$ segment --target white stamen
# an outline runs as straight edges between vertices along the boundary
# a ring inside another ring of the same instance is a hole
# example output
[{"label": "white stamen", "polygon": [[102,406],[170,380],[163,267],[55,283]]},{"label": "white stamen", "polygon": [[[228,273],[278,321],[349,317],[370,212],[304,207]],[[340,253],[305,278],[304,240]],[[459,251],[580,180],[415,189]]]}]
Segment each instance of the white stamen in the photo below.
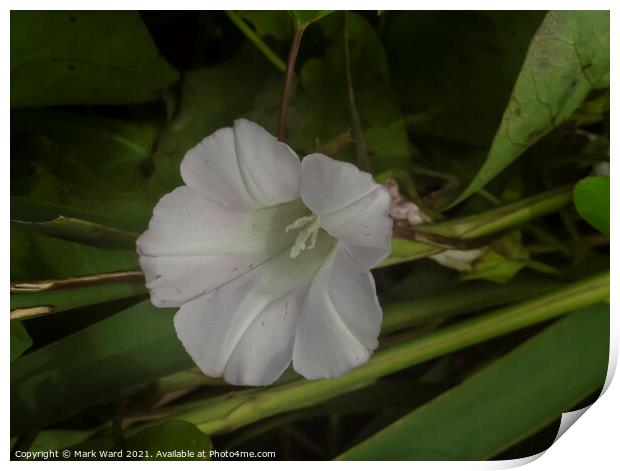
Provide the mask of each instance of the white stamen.
[{"label": "white stamen", "polygon": [[[290,252],[291,258],[296,258],[302,251],[314,248],[316,244],[319,230],[321,229],[319,224],[315,215],[311,215],[299,218],[285,228],[285,232],[301,229],[295,240]],[[307,241],[309,245],[305,245]]]},{"label": "white stamen", "polygon": [[307,224],[316,220],[316,216],[312,215],[308,215],[310,216],[299,217],[301,218],[296,219],[293,223],[288,225],[285,229],[286,234],[292,230],[297,230],[307,225]]}]

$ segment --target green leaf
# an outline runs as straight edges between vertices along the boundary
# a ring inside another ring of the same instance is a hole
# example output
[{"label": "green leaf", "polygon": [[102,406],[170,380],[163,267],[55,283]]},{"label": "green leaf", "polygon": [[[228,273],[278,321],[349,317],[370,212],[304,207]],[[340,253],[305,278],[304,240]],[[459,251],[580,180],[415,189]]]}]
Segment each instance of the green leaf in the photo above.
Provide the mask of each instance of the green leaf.
[{"label": "green leaf", "polygon": [[417,226],[415,230],[427,233],[450,237],[475,237],[482,236],[503,230],[559,210],[570,203],[571,198],[570,191],[564,187],[552,190],[522,199],[509,204],[476,214],[437,223]]},{"label": "green leaf", "polygon": [[79,243],[107,248],[134,249],[138,234],[133,232],[122,230],[81,219],[71,217],[59,216],[52,220],[36,222],[12,220],[12,223],[17,227],[54,237]]},{"label": "green leaf", "polygon": [[50,237],[22,230],[12,224],[10,236],[11,244],[10,276],[12,281],[23,281],[48,279],[117,271],[125,271],[135,269],[138,265],[138,258],[135,250],[106,250]]},{"label": "green leaf", "polygon": [[[245,44],[234,58],[222,64],[209,68],[188,72],[183,79],[180,103],[175,117],[162,134],[153,159],[155,172],[153,176],[158,188],[165,188],[169,191],[181,183],[179,165],[186,152],[216,130],[222,127],[232,126],[234,120],[249,115],[251,109],[258,109],[264,97],[262,95],[264,89],[272,91],[274,97],[279,96],[281,89],[281,76],[250,44]],[[258,124],[269,127],[265,120],[256,117]],[[246,80],[249,73],[254,80]]]},{"label": "green leaf", "polygon": [[10,361],[12,362],[18,358],[27,350],[31,347],[33,342],[24,326],[21,322],[12,320],[10,323]]},{"label": "green leaf", "polygon": [[504,285],[498,286],[485,281],[466,282],[455,286],[450,284],[444,289],[432,294],[420,294],[416,296],[410,296],[411,300],[387,303],[384,307],[384,317],[382,325],[382,335],[427,322],[450,318],[455,316],[499,306],[529,298],[549,291],[560,286],[559,281],[536,275],[529,275],[517,277]]},{"label": "green leaf", "polygon": [[[374,173],[392,169],[408,168],[410,151],[405,126],[398,103],[392,89],[385,53],[377,35],[368,21],[358,14],[349,13],[348,28],[352,85],[366,145]],[[348,96],[346,64],[344,58],[344,14],[340,13],[329,16],[316,25],[330,46],[322,57],[308,59],[301,67],[296,95],[291,101],[289,117],[288,134],[289,144],[304,155],[316,151],[317,139],[320,145],[327,143],[352,127],[351,110]],[[354,146],[350,145],[333,155],[335,159],[356,162]]]},{"label": "green leaf", "polygon": [[365,364],[339,378],[313,381],[302,380],[269,389],[250,389],[181,405],[172,410],[175,418],[198,424],[200,430],[210,435],[227,432],[270,416],[314,405],[365,385],[381,377],[443,355],[556,317],[566,312],[602,301],[609,296],[609,273],[603,273],[521,303],[515,304],[457,323],[432,333],[378,352]]},{"label": "green leaf", "polygon": [[[384,21],[381,34],[395,88],[403,110],[410,122],[410,130],[418,139],[430,137],[482,149],[489,145],[497,128],[499,115],[503,112],[531,39],[544,16],[542,11],[386,11],[383,16]],[[436,170],[450,171],[445,167]]]},{"label": "green leaf", "polygon": [[288,42],[292,36],[293,32],[293,24],[290,16],[286,11],[278,10],[267,11],[265,10],[252,10],[250,11],[244,10],[236,12],[242,17],[254,26],[257,35],[261,37],[271,36],[276,39],[282,42]]},{"label": "green leaf", "polygon": [[575,206],[579,214],[591,225],[606,235],[610,235],[610,177],[606,176],[592,176],[585,178],[578,182],[573,191],[573,195]]},{"label": "green leaf", "polygon": [[11,293],[10,297],[11,319],[24,319],[61,312],[72,309],[146,294],[144,280],[132,282],[122,282],[98,284],[90,286],[62,289],[55,289],[47,291],[28,293]]},{"label": "green leaf", "polygon": [[[276,14],[285,12],[263,12],[259,11],[253,12],[246,12],[250,15],[241,15],[233,11],[227,11],[226,13],[229,18],[239,29],[263,54],[280,72],[285,72],[286,68],[286,63],[270,48],[268,44],[261,39],[261,36],[271,33],[273,29],[277,34],[280,30],[281,26],[276,19],[282,18]],[[242,16],[245,17],[250,16],[259,26],[255,26],[256,32],[243,20]],[[290,31],[292,26],[289,18],[284,14],[284,19]],[[267,20],[264,24],[262,20]]]},{"label": "green leaf", "polygon": [[[178,166],[185,152],[218,128],[232,125],[234,119],[245,117],[258,123],[275,135],[282,90],[282,75],[251,45],[246,43],[234,58],[220,65],[187,73],[184,78],[181,102],[175,118],[163,134],[154,157],[155,178],[167,179],[167,188],[180,182]],[[334,140],[341,141],[351,123],[344,62],[343,15],[334,14],[317,23],[315,33],[334,45],[327,50],[325,57],[314,57],[299,65],[299,79],[290,105],[287,129],[287,143],[302,156],[317,151],[317,141],[320,148],[342,147],[334,144]],[[353,86],[370,157],[377,171],[393,168],[404,168],[408,165],[409,147],[405,127],[395,96],[391,93],[386,59],[379,40],[371,25],[361,16],[350,13],[351,61]],[[344,139],[349,145],[333,156],[342,160],[355,161],[355,152],[349,140]],[[245,80],[249,73],[255,79]]]},{"label": "green leaf", "polygon": [[[447,248],[465,249],[469,247],[451,247],[448,243],[458,243],[476,238],[490,235],[507,229],[559,210],[568,204],[571,198],[570,191],[565,188],[559,188],[506,205],[476,214],[435,223],[416,226],[415,231],[416,240],[411,240],[394,237],[392,241],[392,251],[390,256],[381,263],[381,267],[392,265],[422,258],[438,253]],[[434,241],[433,236],[448,238],[443,245]]]},{"label": "green leaf", "polygon": [[298,28],[304,29],[313,23],[330,14],[335,11],[327,11],[329,10],[321,11],[299,10],[295,10],[290,12]]},{"label": "green leaf", "polygon": [[598,304],[577,311],[536,335],[505,356],[468,378],[465,382],[404,417],[341,455],[339,459],[364,460],[392,459],[397,460],[482,460],[490,458],[517,442],[544,428],[603,385],[607,371],[609,348],[609,305]]},{"label": "green leaf", "polygon": [[609,82],[609,11],[553,11],[548,13],[533,38],[522,68],[515,84],[508,104],[483,166],[457,200],[461,201],[483,187],[532,145],[552,130],[567,122],[593,90],[608,88]]},{"label": "green leaf", "polygon": [[11,218],[26,221],[46,221],[60,216],[73,217],[134,232],[141,232],[146,227],[156,201],[170,188],[164,187],[152,177],[152,154],[160,126],[154,122],[131,122],[50,110],[20,110],[11,113],[12,134],[11,171]]},{"label": "green leaf", "polygon": [[[209,437],[201,432],[194,424],[176,420],[171,420],[158,425],[146,428],[126,439],[125,444],[125,449],[140,452],[146,452],[148,456],[147,460],[202,460],[209,459],[209,454],[212,448],[212,443]],[[173,453],[182,451],[193,454],[191,457],[178,457]]]},{"label": "green leaf", "polygon": [[11,435],[20,435],[29,431],[42,428],[94,405],[113,400],[128,389],[145,384],[157,378],[189,367],[193,364],[176,337],[172,321],[173,309],[160,309],[153,307],[148,299],[124,311],[15,360],[11,369]]},{"label": "green leaf", "polygon": [[412,141],[420,151],[415,156],[416,163],[438,172],[451,175],[460,182],[469,182],[480,167],[498,126],[499,118],[504,110],[532,37],[544,16],[543,11],[387,11],[383,15],[380,30],[394,86]]},{"label": "green leaf", "polygon": [[163,90],[173,84],[179,75],[160,55],[137,12],[123,11],[11,11],[11,107],[32,107],[83,104],[118,104],[143,102],[157,98]]}]

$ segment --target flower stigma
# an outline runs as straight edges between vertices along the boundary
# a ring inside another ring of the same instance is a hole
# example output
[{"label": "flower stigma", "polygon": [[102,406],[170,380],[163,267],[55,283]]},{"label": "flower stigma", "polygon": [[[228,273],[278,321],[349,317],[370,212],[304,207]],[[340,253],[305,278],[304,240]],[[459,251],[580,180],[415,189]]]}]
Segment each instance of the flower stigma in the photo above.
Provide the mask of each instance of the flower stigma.
[{"label": "flower stigma", "polygon": [[290,257],[294,259],[304,250],[310,250],[315,247],[318,235],[321,228],[318,222],[316,215],[311,215],[307,216],[304,216],[297,219],[285,228],[286,234],[292,230],[300,230],[300,231],[295,240],[290,252]]}]

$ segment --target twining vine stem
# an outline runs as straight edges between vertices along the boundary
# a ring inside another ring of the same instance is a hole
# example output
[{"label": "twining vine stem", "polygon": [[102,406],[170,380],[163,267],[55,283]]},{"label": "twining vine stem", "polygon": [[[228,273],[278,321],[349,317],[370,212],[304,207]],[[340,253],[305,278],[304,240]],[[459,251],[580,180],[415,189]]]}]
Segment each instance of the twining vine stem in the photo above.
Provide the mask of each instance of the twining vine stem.
[{"label": "twining vine stem", "polygon": [[277,134],[278,140],[284,141],[286,137],[286,120],[288,109],[288,105],[292,89],[295,72],[295,65],[303,34],[305,28],[295,23],[293,37],[289,53],[287,62],[285,79],[282,92],[281,104],[279,114]]},{"label": "twining vine stem", "polygon": [[363,132],[355,98],[351,71],[349,37],[349,16],[347,11],[344,15],[344,46],[345,62],[347,85],[347,89],[350,107],[352,129],[358,164],[361,169],[368,172],[372,172],[371,164],[364,138]]}]

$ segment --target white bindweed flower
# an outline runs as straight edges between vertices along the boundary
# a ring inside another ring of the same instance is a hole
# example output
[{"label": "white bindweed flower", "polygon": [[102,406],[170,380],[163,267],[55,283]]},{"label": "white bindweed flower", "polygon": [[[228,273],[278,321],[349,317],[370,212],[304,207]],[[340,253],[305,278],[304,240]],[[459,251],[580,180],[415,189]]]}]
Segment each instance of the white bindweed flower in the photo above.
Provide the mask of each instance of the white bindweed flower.
[{"label": "white bindweed flower", "polygon": [[310,154],[301,162],[293,150],[273,137],[260,126],[246,120],[237,120],[232,128],[219,129],[188,152],[181,164],[181,175],[185,184],[166,195],[156,205],[148,229],[137,241],[138,252],[153,304],[160,307],[180,307],[173,320],[177,334],[188,353],[205,374],[242,385],[268,385],[277,379],[292,361],[295,370],[308,379],[335,378],[366,362],[377,347],[382,315],[370,269],[383,260],[390,252],[392,222],[389,216],[390,197],[386,189],[374,182],[370,174],[321,154]]}]

